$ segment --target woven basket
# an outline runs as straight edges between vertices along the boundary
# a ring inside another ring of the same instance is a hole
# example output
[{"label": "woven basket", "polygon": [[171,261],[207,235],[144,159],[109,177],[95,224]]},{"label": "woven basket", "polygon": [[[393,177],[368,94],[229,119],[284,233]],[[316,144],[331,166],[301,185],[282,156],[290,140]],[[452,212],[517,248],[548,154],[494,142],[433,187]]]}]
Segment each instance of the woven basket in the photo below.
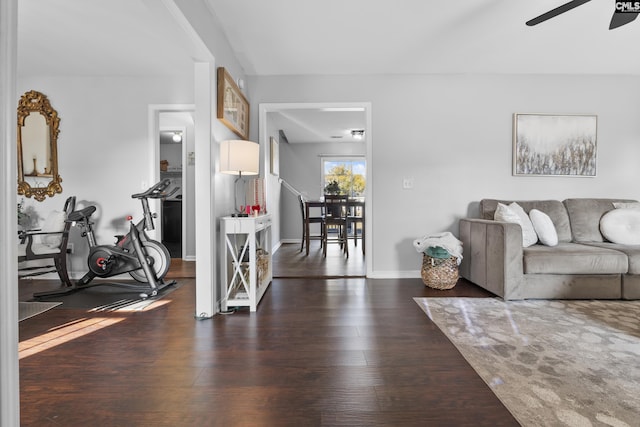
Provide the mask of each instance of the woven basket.
[{"label": "woven basket", "polygon": [[257,249],[256,253],[257,267],[257,280],[258,286],[262,285],[267,275],[269,268],[269,254],[262,249]]},{"label": "woven basket", "polygon": [[441,258],[434,258],[425,254],[424,253],[421,274],[422,280],[425,285],[434,289],[445,290],[453,288],[456,284],[459,276],[458,272],[457,257]]}]

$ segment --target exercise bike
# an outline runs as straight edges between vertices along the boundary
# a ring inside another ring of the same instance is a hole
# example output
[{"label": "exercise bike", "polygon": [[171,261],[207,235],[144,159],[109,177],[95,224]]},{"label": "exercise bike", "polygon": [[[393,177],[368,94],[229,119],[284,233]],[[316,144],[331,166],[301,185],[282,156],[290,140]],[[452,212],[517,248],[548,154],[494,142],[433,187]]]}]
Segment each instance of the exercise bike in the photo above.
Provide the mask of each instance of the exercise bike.
[{"label": "exercise bike", "polygon": [[[163,279],[169,269],[171,260],[169,252],[162,243],[151,239],[147,236],[146,231],[155,229],[153,219],[157,216],[150,211],[148,199],[163,199],[170,196],[179,189],[175,187],[170,193],[164,192],[172,182],[168,179],[164,179],[142,193],[133,194],[131,198],[140,199],[145,216],[135,225],[131,216],[126,217],[129,222],[129,232],[124,235],[117,235],[115,245],[97,245],[90,216],[97,210],[93,205],[71,212],[66,219],[82,229],[82,236],[86,238],[89,245],[88,265],[89,271],[78,281],[60,290],[36,293],[33,297],[47,297],[72,293],[85,288],[101,285],[118,286],[140,291],[140,298],[146,298],[157,295],[159,291],[177,282],[173,281],[166,283]],[[107,278],[124,273],[127,273],[140,284],[103,282],[91,283],[94,278]]]}]

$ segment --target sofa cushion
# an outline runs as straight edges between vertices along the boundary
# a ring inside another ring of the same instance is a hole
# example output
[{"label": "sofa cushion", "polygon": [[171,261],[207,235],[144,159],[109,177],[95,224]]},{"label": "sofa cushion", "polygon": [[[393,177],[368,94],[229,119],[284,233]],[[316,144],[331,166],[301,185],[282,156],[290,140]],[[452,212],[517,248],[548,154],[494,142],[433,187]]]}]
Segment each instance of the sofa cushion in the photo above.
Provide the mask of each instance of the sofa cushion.
[{"label": "sofa cushion", "polygon": [[532,209],[529,213],[532,224],[540,242],[544,245],[549,246],[556,246],[558,243],[558,236],[552,221],[548,215],[537,209]]},{"label": "sofa cushion", "polygon": [[523,270],[525,274],[625,274],[628,270],[628,258],[624,253],[611,248],[571,243],[559,243],[555,248],[542,245],[536,245],[523,249]]},{"label": "sofa cushion", "polygon": [[600,229],[603,236],[610,242],[615,243],[629,245],[640,245],[640,209],[630,209],[622,208],[620,209],[614,209],[604,214],[600,221]]},{"label": "sofa cushion", "polygon": [[633,274],[640,275],[640,245],[624,245],[607,242],[601,243],[585,243],[584,245],[594,246],[597,247],[614,250],[624,253],[628,259],[628,269],[627,274]]},{"label": "sofa cushion", "polygon": [[571,224],[571,229],[574,242],[602,242],[605,240],[600,231],[600,220],[603,215],[614,208],[613,202],[635,202],[635,200],[582,198],[583,199],[567,199],[564,201],[569,217]]},{"label": "sofa cushion", "polygon": [[[557,233],[559,242],[571,242],[572,235],[569,218],[567,211],[563,202],[556,200],[533,200],[529,201],[516,201],[528,214],[531,209],[537,209],[543,212],[549,216],[553,223]],[[505,201],[494,199],[484,199],[480,201],[480,217],[484,219],[494,219],[495,210],[498,203],[509,204],[514,201]]]}]

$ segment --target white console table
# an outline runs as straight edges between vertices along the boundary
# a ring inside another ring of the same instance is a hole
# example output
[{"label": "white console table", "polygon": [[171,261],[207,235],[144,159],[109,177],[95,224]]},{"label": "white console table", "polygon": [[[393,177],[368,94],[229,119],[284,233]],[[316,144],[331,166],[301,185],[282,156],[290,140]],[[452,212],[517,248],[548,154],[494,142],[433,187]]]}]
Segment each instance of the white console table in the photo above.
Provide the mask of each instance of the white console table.
[{"label": "white console table", "polygon": [[233,217],[229,216],[221,218],[221,275],[222,291],[221,310],[226,311],[229,307],[248,306],[251,311],[256,311],[257,305],[268,287],[272,280],[272,268],[271,249],[272,245],[271,230],[271,216],[267,214],[254,217]]}]

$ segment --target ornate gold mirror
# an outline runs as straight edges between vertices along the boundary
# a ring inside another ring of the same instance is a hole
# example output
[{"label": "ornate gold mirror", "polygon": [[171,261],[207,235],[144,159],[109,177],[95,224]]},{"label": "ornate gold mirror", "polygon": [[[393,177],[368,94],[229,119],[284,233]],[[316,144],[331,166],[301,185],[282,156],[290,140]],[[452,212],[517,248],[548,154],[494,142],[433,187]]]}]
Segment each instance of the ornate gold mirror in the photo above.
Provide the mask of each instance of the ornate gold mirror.
[{"label": "ornate gold mirror", "polygon": [[28,91],[21,97],[17,110],[18,176],[18,194],[41,201],[48,196],[52,197],[57,193],[62,193],[61,184],[62,180],[58,173],[57,150],[57,139],[59,131],[59,118],[57,112],[52,108],[48,99],[44,94],[36,91]]}]

